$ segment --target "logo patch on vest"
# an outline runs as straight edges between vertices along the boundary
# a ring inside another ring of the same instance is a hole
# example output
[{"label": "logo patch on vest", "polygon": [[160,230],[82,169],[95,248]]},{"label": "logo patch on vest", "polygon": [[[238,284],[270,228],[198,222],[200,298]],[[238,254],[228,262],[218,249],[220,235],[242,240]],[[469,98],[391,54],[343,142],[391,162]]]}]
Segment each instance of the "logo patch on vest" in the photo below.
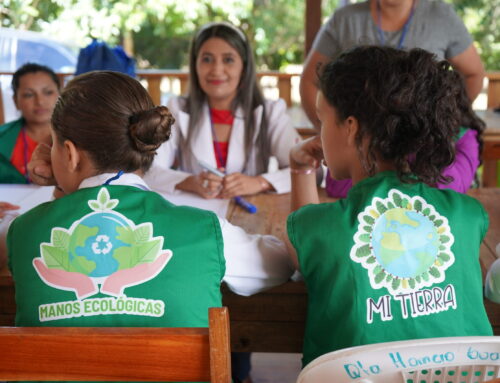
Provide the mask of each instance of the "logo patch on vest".
[{"label": "logo patch on vest", "polygon": [[355,245],[351,248],[350,256],[352,260],[362,265],[367,271],[371,286],[375,289],[386,288],[390,295],[381,297],[377,303],[368,298],[368,322],[372,321],[374,311],[381,313],[382,320],[392,320],[390,306],[391,296],[400,303],[403,317],[424,315],[446,310],[450,307],[456,308],[454,289],[451,284],[444,289],[436,287],[432,289],[424,289],[445,280],[445,271],[453,264],[455,259],[451,247],[454,241],[447,218],[439,214],[434,207],[418,196],[411,197],[393,188],[385,199],[377,198],[358,215],[358,229],[354,237]]},{"label": "logo patch on vest", "polygon": [[[161,272],[172,257],[172,251],[163,249],[164,237],[153,237],[153,225],[149,222],[137,225],[123,215],[113,210],[120,201],[110,198],[107,188],[101,188],[95,200],[91,200],[87,203],[93,211],[73,223],[69,229],[54,227],[51,231],[51,243],[40,243],[40,257],[33,260],[33,265],[41,279],[48,285],[55,288],[74,292],[78,300],[44,305],[39,306],[40,321],[44,321],[82,316],[113,314],[117,313],[161,317],[164,312],[164,301],[124,297],[125,288],[143,283],[152,279]],[[113,297],[81,301],[100,292]]]}]

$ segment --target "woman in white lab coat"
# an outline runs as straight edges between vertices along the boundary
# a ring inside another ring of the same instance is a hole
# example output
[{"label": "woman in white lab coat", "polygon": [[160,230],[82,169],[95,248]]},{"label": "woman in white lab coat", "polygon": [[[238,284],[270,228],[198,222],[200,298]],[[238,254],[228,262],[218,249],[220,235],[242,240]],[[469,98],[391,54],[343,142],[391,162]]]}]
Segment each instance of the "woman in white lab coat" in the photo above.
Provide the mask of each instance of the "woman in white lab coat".
[{"label": "woman in white lab coat", "polygon": [[[239,195],[249,195],[267,191],[282,193],[290,191],[289,160],[289,151],[300,139],[286,113],[286,105],[283,100],[273,101],[264,100],[256,79],[253,54],[249,43],[244,33],[229,23],[210,23],[201,28],[193,39],[190,55],[190,86],[188,96],[172,98],[167,105],[176,120],[171,139],[160,148],[152,167],[145,177],[154,190],[173,193],[176,189],[192,192],[206,198],[228,198]],[[227,174],[221,177],[206,171],[200,161]]]}]

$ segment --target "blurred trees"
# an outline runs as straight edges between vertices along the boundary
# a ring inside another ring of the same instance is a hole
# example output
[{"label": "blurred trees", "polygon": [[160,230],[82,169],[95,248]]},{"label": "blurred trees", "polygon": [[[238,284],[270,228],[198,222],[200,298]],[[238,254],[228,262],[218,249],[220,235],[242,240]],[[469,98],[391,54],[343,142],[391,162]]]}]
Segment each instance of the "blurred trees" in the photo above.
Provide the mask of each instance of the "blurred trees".
[{"label": "blurred trees", "polygon": [[[133,51],[140,67],[157,68],[180,68],[187,64],[187,53],[192,35],[197,28],[209,21],[227,20],[241,27],[248,35],[254,46],[259,69],[282,69],[289,64],[301,64],[303,60],[305,0],[2,0],[0,7],[0,26],[41,31],[63,40],[68,40],[81,47],[87,45],[93,36],[112,44],[123,44],[128,51]],[[458,13],[464,20],[475,40],[486,67],[491,70],[500,70],[500,0],[445,0],[453,3]],[[323,13],[327,18],[335,9],[337,5],[347,0],[323,0]]]}]

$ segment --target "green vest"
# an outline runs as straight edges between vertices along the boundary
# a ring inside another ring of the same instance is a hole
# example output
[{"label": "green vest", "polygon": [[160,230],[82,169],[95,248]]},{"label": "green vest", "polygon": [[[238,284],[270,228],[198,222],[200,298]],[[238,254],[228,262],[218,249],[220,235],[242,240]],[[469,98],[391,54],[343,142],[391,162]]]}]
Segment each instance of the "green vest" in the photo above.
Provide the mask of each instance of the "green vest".
[{"label": "green vest", "polygon": [[384,172],[362,181],[352,188],[346,199],[335,202],[306,206],[291,214],[288,219],[288,235],[297,252],[302,273],[308,289],[308,310],[303,356],[304,366],[320,355],[335,350],[358,345],[409,339],[454,336],[493,335],[483,304],[482,279],[479,258],[479,248],[488,226],[488,217],[477,200],[450,190],[439,190],[420,183],[408,184],[401,183],[394,172]]},{"label": "green vest", "polygon": [[22,174],[12,165],[10,161],[15,144],[20,131],[24,123],[24,118],[19,119],[0,126],[0,183],[18,184],[22,184],[26,183],[26,180]]},{"label": "green vest", "polygon": [[215,214],[199,209],[173,205],[156,193],[129,186],[101,186],[80,190],[60,199],[40,205],[15,219],[8,232],[9,265],[15,282],[16,300],[16,326],[74,326],[184,327],[208,327],[208,307],[221,307],[220,284],[225,272],[222,237],[219,222]]}]

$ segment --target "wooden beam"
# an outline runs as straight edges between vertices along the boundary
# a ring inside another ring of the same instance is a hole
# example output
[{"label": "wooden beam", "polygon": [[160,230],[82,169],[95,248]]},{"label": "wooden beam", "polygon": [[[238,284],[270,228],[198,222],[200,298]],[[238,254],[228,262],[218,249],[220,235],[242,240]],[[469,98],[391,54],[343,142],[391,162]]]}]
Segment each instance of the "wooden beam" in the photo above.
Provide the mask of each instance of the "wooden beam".
[{"label": "wooden beam", "polygon": [[312,46],[315,37],[321,26],[322,4],[322,0],[306,0],[305,23],[305,29],[306,33],[305,40],[305,57],[308,54]]}]

